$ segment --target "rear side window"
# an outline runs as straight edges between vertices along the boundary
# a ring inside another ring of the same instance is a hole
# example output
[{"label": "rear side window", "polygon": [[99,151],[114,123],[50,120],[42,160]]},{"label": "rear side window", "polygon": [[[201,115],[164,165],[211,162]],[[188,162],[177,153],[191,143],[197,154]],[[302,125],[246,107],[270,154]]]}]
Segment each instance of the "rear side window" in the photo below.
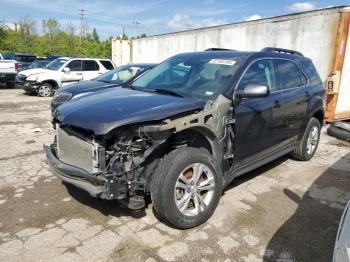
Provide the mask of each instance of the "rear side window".
[{"label": "rear side window", "polygon": [[275,79],[274,68],[272,60],[266,59],[262,60],[259,60],[253,63],[246,72],[242,78],[238,86],[238,89],[244,89],[248,84],[263,85],[269,87],[270,91],[274,91],[276,90]]},{"label": "rear side window", "polygon": [[99,70],[99,66],[96,61],[92,60],[83,60],[83,71],[97,71]]},{"label": "rear side window", "polygon": [[82,71],[82,69],[81,60],[74,60],[70,62],[67,66],[69,69],[70,67],[70,71]]},{"label": "rear side window", "polygon": [[114,67],[112,63],[110,61],[106,60],[99,60],[102,65],[108,70],[110,70],[114,69]]},{"label": "rear side window", "polygon": [[275,62],[276,73],[277,85],[278,90],[283,90],[293,88],[300,86],[303,86],[307,84],[307,79],[306,77],[294,63],[290,61],[278,59],[276,59]]},{"label": "rear side window", "polygon": [[307,59],[302,59],[304,60],[299,61],[299,64],[308,77],[311,83],[311,84],[316,85],[322,84],[322,80],[320,78],[314,65],[311,60]]}]

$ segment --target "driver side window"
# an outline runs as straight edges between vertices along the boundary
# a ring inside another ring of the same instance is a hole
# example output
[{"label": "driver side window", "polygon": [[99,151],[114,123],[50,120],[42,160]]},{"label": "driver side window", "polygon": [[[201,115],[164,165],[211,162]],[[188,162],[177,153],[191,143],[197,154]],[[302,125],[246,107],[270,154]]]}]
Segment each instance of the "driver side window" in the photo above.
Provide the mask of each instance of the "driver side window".
[{"label": "driver side window", "polygon": [[262,59],[264,60],[259,60],[250,65],[250,66],[242,78],[238,86],[238,89],[243,90],[246,86],[250,84],[261,85],[267,86],[270,90],[270,92],[276,91],[275,76],[273,64],[273,61],[268,59]]}]

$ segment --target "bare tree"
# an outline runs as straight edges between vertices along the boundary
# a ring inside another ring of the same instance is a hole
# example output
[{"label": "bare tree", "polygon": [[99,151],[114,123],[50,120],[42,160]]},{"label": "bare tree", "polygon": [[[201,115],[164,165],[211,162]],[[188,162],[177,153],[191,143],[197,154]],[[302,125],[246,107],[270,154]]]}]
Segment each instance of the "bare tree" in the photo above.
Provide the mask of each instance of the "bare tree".
[{"label": "bare tree", "polygon": [[35,36],[37,35],[36,24],[34,20],[32,20],[27,16],[25,16],[19,23],[19,38],[21,49],[25,52],[32,52],[34,47]]}]

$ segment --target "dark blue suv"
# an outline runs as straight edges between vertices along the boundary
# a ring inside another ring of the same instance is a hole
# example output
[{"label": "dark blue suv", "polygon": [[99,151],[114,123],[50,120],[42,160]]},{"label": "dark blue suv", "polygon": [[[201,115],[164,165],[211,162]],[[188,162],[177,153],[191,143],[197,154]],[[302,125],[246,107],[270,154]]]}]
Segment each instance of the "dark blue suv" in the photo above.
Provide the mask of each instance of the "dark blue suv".
[{"label": "dark blue suv", "polygon": [[180,228],[190,228],[205,222],[213,213],[218,204],[223,188],[237,177],[287,154],[300,161],[310,160],[318,146],[324,115],[324,88],[312,61],[296,51],[274,48],[266,48],[259,52],[244,52],[215,49],[208,51],[180,54],[170,58],[122,88],[102,91],[81,97],[60,106],[55,112],[53,121],[57,132],[55,142],[50,146],[45,147],[47,158],[52,171],[62,180],[85,190],[92,196],[109,200],[116,199],[133,209],[144,208],[146,196],[150,195],[157,216]]}]

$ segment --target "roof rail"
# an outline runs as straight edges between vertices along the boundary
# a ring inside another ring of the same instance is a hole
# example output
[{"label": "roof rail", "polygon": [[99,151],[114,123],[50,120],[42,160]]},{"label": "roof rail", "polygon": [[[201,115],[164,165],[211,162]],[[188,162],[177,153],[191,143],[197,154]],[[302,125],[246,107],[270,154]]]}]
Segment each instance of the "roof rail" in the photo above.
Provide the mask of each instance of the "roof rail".
[{"label": "roof rail", "polygon": [[271,47],[266,47],[262,49],[261,52],[274,52],[290,54],[295,55],[303,56],[304,55],[300,52],[292,50],[279,48]]},{"label": "roof rail", "polygon": [[218,48],[209,48],[204,50],[205,51],[237,51],[232,49]]}]

